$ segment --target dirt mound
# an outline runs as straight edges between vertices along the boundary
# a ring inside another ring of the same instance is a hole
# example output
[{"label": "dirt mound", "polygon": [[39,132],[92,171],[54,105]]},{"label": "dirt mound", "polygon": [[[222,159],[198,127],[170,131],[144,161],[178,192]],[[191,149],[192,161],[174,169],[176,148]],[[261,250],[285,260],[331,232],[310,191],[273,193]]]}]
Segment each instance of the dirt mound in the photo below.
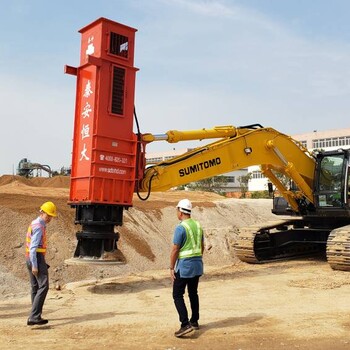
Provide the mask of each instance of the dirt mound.
[{"label": "dirt mound", "polygon": [[0,178],[0,186],[4,186],[13,183],[22,184],[27,186],[38,187],[42,187],[65,188],[69,188],[70,184],[70,177],[66,176],[57,176],[50,178],[41,177],[27,178],[21,176],[15,175],[2,175]]},{"label": "dirt mound", "polygon": [[31,179],[27,179],[27,178],[15,175],[2,175],[0,178],[0,186],[9,185],[7,184],[16,183],[20,183],[29,186],[37,186]]},{"label": "dirt mound", "polygon": [[46,178],[45,181],[42,182],[41,186],[45,187],[62,188],[69,188],[70,184],[70,177],[68,176],[57,176],[50,178]]},{"label": "dirt mound", "polygon": [[213,247],[207,255],[206,260],[207,264],[228,264],[236,260],[231,246],[236,236],[238,226],[265,220],[272,216],[270,209],[271,201],[257,200],[260,204],[251,205],[255,200],[226,199],[214,193],[182,191],[170,191],[162,193],[152,193],[148,201],[143,201],[135,195],[133,207],[124,212],[124,225],[117,228],[121,237],[118,245],[126,264],[117,267],[92,265],[76,266],[67,265],[64,261],[73,257],[77,242],[74,234],[81,228],[74,224],[75,212],[67,203],[69,191],[67,185],[68,177],[26,179],[15,176],[1,176],[0,181],[0,217],[2,224],[0,228],[0,236],[2,240],[0,247],[0,274],[6,281],[0,288],[0,294],[27,292],[27,272],[24,265],[24,242],[26,230],[29,224],[38,214],[40,205],[47,200],[53,200],[58,208],[58,217],[49,224],[48,229],[49,250],[46,256],[51,267],[50,272],[51,284],[57,282],[62,284],[83,279],[117,276],[133,272],[167,268],[173,229],[178,224],[175,212],[176,203],[183,198],[189,198],[194,204],[193,214],[203,225],[206,239]]}]

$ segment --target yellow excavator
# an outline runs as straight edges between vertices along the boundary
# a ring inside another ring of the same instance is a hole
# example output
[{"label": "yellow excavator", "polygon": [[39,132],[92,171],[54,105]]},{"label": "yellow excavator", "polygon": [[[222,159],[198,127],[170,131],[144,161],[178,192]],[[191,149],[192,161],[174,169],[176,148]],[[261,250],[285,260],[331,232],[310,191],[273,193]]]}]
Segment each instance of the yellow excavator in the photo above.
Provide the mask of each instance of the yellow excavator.
[{"label": "yellow excavator", "polygon": [[[328,262],[333,269],[350,270],[350,241],[349,166],[349,150],[341,149],[334,151],[320,151],[311,153],[299,142],[290,137],[271,128],[265,128],[258,124],[239,127],[224,126],[192,131],[179,131],[173,130],[161,135],[142,134],[142,142],[146,143],[163,140],[172,143],[183,141],[215,138],[219,140],[171,159],[146,168],[138,176],[136,191],[141,199],[140,192],[147,192],[146,199],[152,191],[164,191],[173,187],[254,165],[260,165],[262,173],[270,180],[281,196],[274,198],[273,214],[285,216],[284,218],[258,226],[241,229],[234,248],[238,258],[250,264],[326,251]],[[281,181],[286,178],[290,181]]]}]

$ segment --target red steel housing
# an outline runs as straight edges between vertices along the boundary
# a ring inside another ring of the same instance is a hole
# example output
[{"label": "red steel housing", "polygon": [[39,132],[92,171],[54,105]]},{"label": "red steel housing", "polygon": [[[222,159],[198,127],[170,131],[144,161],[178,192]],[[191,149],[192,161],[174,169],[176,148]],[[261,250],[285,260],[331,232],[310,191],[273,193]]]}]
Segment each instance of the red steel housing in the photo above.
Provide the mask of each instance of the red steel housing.
[{"label": "red steel housing", "polygon": [[77,75],[76,101],[74,127],[70,195],[70,204],[107,204],[127,206],[131,206],[135,183],[135,178],[137,138],[133,131],[133,119],[136,69],[134,65],[134,45],[136,29],[109,20],[105,18],[100,18],[79,31],[81,35],[81,45],[80,66],[76,68],[66,66],[66,73]]}]

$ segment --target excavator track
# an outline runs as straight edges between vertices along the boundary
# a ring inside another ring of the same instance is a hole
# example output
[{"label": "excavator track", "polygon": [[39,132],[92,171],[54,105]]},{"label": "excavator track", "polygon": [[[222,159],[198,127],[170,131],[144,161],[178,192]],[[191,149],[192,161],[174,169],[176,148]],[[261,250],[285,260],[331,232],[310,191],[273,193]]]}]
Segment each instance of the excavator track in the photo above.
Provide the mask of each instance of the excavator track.
[{"label": "excavator track", "polygon": [[333,269],[337,270],[350,271],[350,225],[348,225],[332,230],[328,238],[327,245],[327,260],[329,264]]},{"label": "excavator track", "polygon": [[[234,247],[235,254],[241,261],[249,263],[261,263],[276,260],[280,260],[291,259],[296,257],[313,255],[321,252],[325,247],[326,241],[319,238],[319,234],[315,233],[303,228],[300,224],[300,219],[290,219],[288,220],[269,221],[264,226],[256,225],[244,228],[240,228]],[[301,239],[297,237],[304,237],[306,231],[309,233],[309,240]]]},{"label": "excavator track", "polygon": [[239,233],[236,239],[236,241],[234,245],[234,250],[236,255],[241,261],[249,263],[257,263],[259,262],[255,255],[254,248],[254,241],[258,228],[248,227],[246,228],[242,228]]},{"label": "excavator track", "polygon": [[[255,225],[247,227],[240,228],[234,247],[235,253],[238,258],[242,261],[249,263],[258,263],[262,262],[256,255],[255,248],[255,244],[257,235],[263,235],[265,232],[277,227],[288,224],[290,220],[278,220],[276,221],[270,221],[264,226],[259,225]],[[265,242],[269,245],[269,239]],[[260,241],[263,243],[261,238]]]}]

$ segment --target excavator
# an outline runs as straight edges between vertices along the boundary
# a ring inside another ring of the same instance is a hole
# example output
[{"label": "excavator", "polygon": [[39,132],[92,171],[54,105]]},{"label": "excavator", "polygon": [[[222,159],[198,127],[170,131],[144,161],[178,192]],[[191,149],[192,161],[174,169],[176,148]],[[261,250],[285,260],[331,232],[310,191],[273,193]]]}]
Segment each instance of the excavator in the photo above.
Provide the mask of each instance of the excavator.
[{"label": "excavator", "polygon": [[[134,105],[135,77],[137,70],[133,65],[134,53],[135,29],[105,18],[100,18],[80,30],[82,35],[80,67],[65,66],[65,73],[77,76],[77,86],[69,205],[76,209],[75,223],[81,225],[81,230],[76,233],[78,242],[73,259],[101,260],[107,254],[116,250],[119,234],[114,227],[123,225],[123,210],[131,207],[134,193],[144,200],[148,199],[152,191],[165,191],[173,187],[190,183],[254,165],[259,165],[264,176],[268,178],[281,196],[274,198],[273,213],[281,219],[257,226],[240,229],[234,248],[238,258],[247,263],[259,263],[317,253],[326,252],[328,262],[333,269],[350,270],[350,198],[349,150],[324,151],[310,152],[299,142],[275,129],[257,124],[238,126],[218,126],[211,129],[203,129],[185,131],[171,130],[163,134],[141,133]],[[147,145],[153,142],[163,141],[172,142],[212,139],[211,143],[193,149],[179,156],[150,166],[146,165],[145,157]]]},{"label": "excavator", "polygon": [[256,124],[241,127],[223,126],[207,130],[181,131],[172,130],[163,135],[143,134],[142,139],[148,142],[159,140],[174,142],[186,140],[206,139],[210,137],[221,137],[219,140],[148,168],[144,172],[137,188],[138,192],[164,191],[172,187],[255,165],[259,165],[264,176],[268,178],[278,191],[281,197],[275,197],[272,213],[290,217],[253,227],[241,228],[234,247],[236,256],[243,261],[250,263],[256,263],[317,253],[326,250],[327,260],[333,269],[350,270],[350,176],[349,149],[340,149],[333,151],[322,151],[311,153],[300,143],[289,136],[270,128]]}]

